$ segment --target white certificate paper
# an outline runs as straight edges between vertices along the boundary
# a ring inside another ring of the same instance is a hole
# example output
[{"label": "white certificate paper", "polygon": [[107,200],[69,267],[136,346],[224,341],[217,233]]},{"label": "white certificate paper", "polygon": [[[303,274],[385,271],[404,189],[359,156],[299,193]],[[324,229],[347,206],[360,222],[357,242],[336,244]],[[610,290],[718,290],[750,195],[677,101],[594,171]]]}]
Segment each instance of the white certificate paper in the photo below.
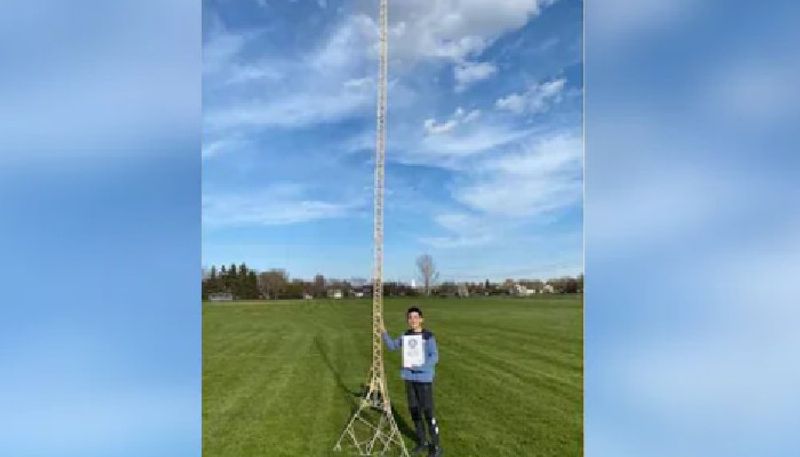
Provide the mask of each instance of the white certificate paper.
[{"label": "white certificate paper", "polygon": [[403,345],[402,343],[403,351],[403,368],[410,368],[414,366],[424,365],[425,359],[424,341],[421,335],[403,335]]}]

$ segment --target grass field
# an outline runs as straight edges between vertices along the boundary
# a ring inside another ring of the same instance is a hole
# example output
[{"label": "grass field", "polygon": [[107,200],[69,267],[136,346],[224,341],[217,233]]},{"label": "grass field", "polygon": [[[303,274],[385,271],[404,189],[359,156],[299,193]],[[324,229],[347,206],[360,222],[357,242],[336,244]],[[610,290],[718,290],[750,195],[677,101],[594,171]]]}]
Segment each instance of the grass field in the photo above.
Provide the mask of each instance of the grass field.
[{"label": "grass field", "polygon": [[[203,304],[203,457],[346,456],[348,452],[330,452],[357,401],[359,386],[365,382],[370,362],[370,299],[212,303]],[[434,388],[436,413],[446,457],[482,457],[581,456],[583,448],[582,429],[582,296],[544,296],[526,299],[504,298],[447,299],[386,299],[385,308],[386,326],[394,337],[406,329],[404,309],[417,302],[425,312],[426,326],[436,335],[440,356]],[[398,422],[410,446],[413,427],[407,409],[403,384],[399,376],[400,352],[387,352],[386,363],[391,399],[398,414]]]}]

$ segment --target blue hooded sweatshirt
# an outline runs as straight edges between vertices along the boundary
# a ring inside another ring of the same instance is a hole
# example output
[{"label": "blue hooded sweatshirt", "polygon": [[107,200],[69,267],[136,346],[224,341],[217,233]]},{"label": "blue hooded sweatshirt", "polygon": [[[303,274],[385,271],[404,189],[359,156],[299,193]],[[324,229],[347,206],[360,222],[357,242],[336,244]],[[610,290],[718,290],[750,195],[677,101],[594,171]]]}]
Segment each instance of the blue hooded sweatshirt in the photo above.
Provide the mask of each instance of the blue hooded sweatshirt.
[{"label": "blue hooded sweatshirt", "polygon": [[[409,381],[429,383],[433,381],[435,374],[435,366],[438,361],[438,352],[435,338],[432,332],[425,330],[421,332],[425,345],[425,364],[411,368],[402,367],[401,374],[402,379]],[[382,336],[387,347],[391,352],[402,347],[403,338],[392,339],[388,333],[384,332]],[[413,335],[417,333],[409,329],[403,335]]]}]

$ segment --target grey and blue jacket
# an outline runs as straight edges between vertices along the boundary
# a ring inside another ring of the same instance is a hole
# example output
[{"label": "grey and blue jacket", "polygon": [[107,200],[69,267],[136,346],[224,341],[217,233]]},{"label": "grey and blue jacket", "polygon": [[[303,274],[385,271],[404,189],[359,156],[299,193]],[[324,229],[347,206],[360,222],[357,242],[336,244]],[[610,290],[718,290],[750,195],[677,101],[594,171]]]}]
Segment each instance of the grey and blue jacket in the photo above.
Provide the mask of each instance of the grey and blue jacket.
[{"label": "grey and blue jacket", "polygon": [[[403,367],[401,370],[401,376],[403,380],[418,382],[433,382],[435,374],[435,366],[438,361],[438,351],[435,338],[432,332],[424,329],[421,333],[425,344],[425,364],[412,368],[407,368]],[[402,347],[403,338],[392,339],[388,333],[384,331],[383,337],[385,343],[390,352]],[[416,333],[409,329],[403,335],[412,335]]]}]

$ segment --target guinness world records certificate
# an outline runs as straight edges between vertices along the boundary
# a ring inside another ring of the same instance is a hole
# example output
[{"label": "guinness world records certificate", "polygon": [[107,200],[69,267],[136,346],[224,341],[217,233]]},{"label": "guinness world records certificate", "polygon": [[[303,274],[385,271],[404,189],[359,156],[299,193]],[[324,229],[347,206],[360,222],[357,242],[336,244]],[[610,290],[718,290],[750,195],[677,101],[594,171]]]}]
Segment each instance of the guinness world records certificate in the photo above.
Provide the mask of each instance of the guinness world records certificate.
[{"label": "guinness world records certificate", "polygon": [[415,366],[423,365],[425,362],[424,340],[421,335],[403,335],[402,348],[403,346],[403,367],[408,368]]}]

